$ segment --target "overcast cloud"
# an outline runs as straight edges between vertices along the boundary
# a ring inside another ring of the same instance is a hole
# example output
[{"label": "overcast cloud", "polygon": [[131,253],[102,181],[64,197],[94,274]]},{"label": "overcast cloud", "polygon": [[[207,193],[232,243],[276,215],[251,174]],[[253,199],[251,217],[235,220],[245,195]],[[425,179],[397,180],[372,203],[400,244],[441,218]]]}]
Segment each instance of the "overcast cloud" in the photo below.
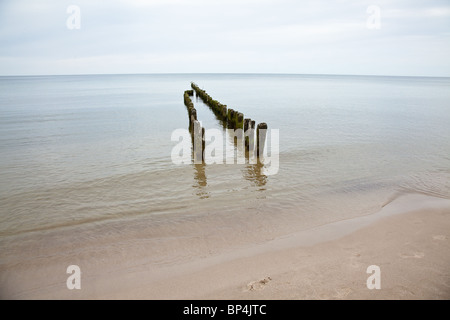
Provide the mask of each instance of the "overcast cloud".
[{"label": "overcast cloud", "polygon": [[[63,1],[27,0],[0,0],[0,75],[46,74],[137,73],[194,73],[198,72],[349,74],[450,76],[450,2],[434,0],[367,1],[355,0],[326,1],[316,0],[305,1],[281,0],[124,0],[102,1],[80,0]],[[69,29],[66,23],[71,14],[66,11],[71,4],[80,7],[80,29]],[[372,15],[366,11],[371,4],[377,6],[381,13],[379,30],[367,28],[367,22]]]}]

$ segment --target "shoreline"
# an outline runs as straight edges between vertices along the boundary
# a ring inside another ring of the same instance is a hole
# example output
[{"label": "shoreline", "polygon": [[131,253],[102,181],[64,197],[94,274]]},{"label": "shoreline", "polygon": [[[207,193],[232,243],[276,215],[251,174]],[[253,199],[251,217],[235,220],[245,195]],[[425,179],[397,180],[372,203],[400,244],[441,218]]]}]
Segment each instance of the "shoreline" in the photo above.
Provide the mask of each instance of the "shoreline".
[{"label": "shoreline", "polygon": [[[152,291],[143,287],[140,294],[128,292],[130,299],[237,299],[450,299],[450,200],[419,195],[407,195],[395,200],[392,205],[387,205],[378,213],[331,223],[257,245],[234,252],[210,264],[160,283],[154,283]],[[369,265],[378,265],[382,271],[381,290],[367,290],[366,281],[370,275],[366,272]]]},{"label": "shoreline", "polygon": [[[39,263],[32,261],[26,267],[1,269],[2,299],[13,299],[450,299],[450,200],[417,194],[401,195],[387,204],[377,213],[339,221],[300,231],[257,244],[241,245],[231,250],[217,253],[205,252],[190,259],[168,263],[159,263],[144,256],[139,260],[125,262],[120,250],[113,256],[100,254],[102,243],[88,257],[81,249],[75,253],[81,259],[94,261],[90,268],[82,264],[82,290],[68,290],[65,285],[68,275],[60,270],[73,262],[73,252],[67,256],[60,252],[46,261],[44,256]],[[366,268],[371,265],[381,266],[381,290],[368,290],[366,286],[367,275]],[[104,268],[105,264],[113,266],[108,269]],[[53,277],[47,283],[45,277]],[[129,246],[139,252],[133,244]],[[100,261],[103,257],[110,261]]]}]

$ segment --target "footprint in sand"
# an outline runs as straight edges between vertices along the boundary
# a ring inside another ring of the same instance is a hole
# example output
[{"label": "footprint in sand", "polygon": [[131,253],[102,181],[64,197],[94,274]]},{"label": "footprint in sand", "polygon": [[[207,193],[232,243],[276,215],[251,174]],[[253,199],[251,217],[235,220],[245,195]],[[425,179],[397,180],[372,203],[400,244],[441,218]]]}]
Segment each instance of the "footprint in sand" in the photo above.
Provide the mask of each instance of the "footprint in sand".
[{"label": "footprint in sand", "polygon": [[408,287],[400,286],[396,286],[398,287],[394,287],[392,290],[394,294],[399,296],[402,297],[415,296],[415,293],[407,288]]},{"label": "footprint in sand", "polygon": [[345,288],[336,289],[336,294],[333,295],[334,298],[341,299],[345,299],[349,294],[353,292],[354,291],[350,288],[347,287]]},{"label": "footprint in sand", "polygon": [[424,257],[426,255],[422,252],[415,252],[413,255],[403,254],[400,255],[401,257],[406,259],[407,258],[415,258],[419,259]]},{"label": "footprint in sand", "polygon": [[361,255],[360,253],[354,252],[350,258],[350,265],[354,268],[359,268],[361,265],[360,259],[359,259]]},{"label": "footprint in sand", "polygon": [[261,280],[251,282],[247,284],[247,290],[250,291],[262,290],[268,282],[272,280],[270,276],[267,277]]},{"label": "footprint in sand", "polygon": [[433,238],[435,240],[439,240],[444,241],[442,240],[447,240],[447,236],[443,235],[434,235]]}]

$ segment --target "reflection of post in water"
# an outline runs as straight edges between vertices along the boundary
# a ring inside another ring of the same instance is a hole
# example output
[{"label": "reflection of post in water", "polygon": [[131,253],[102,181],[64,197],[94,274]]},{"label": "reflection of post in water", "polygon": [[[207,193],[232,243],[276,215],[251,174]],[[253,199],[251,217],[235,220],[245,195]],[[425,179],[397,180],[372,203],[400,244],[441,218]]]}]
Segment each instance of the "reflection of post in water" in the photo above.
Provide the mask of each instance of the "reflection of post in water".
[{"label": "reflection of post in water", "polygon": [[259,161],[255,164],[248,164],[246,165],[246,169],[244,172],[244,178],[254,183],[256,186],[261,187],[266,185],[267,181],[267,176],[262,173],[262,169],[264,165]]},{"label": "reflection of post in water", "polygon": [[193,187],[198,189],[196,194],[201,198],[207,198],[209,197],[209,193],[205,191],[205,187],[207,186],[207,180],[205,170],[205,164],[203,163],[201,164],[194,164],[194,175],[195,183]]},{"label": "reflection of post in water", "polygon": [[254,145],[255,145],[254,141],[255,121],[248,118],[247,118],[245,119],[244,120],[244,129],[245,149],[246,157],[249,161],[253,161],[253,158],[255,154],[254,151]]}]

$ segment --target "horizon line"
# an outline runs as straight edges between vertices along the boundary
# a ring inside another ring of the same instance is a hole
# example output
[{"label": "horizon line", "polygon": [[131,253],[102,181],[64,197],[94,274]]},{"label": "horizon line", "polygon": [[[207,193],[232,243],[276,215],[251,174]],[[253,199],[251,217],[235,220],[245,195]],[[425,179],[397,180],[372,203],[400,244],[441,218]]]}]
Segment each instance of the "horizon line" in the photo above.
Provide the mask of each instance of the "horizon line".
[{"label": "horizon line", "polygon": [[399,77],[422,78],[450,78],[450,76],[415,75],[394,75],[372,74],[349,74],[315,73],[289,73],[267,72],[197,72],[157,72],[153,73],[97,73],[63,74],[10,74],[0,75],[0,77],[32,77],[55,76],[94,76],[117,75],[290,75],[313,76],[343,76],[366,77]]}]

